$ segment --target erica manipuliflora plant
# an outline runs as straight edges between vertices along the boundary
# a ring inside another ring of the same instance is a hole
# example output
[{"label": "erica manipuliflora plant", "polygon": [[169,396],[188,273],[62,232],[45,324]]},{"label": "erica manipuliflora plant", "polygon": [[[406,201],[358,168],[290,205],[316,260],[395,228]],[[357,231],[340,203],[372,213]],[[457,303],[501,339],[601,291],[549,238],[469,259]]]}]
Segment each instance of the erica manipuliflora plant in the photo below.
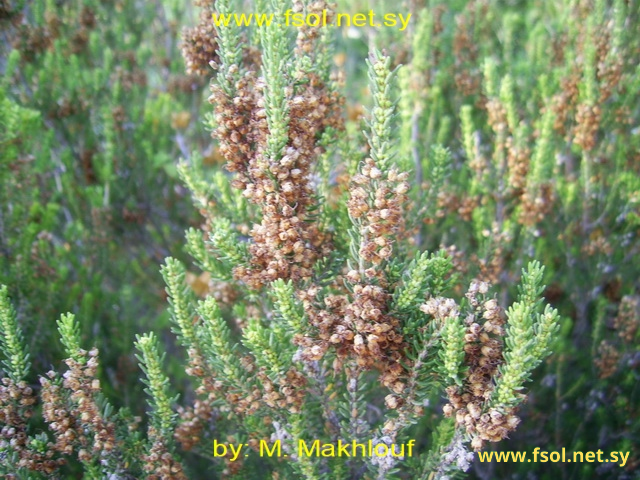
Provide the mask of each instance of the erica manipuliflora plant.
[{"label": "erica manipuliflora plant", "polygon": [[[0,389],[0,472],[21,477],[83,474],[88,478],[338,478],[447,478],[469,469],[476,453],[528,426],[522,407],[532,373],[559,344],[566,351],[539,391],[554,387],[557,416],[539,429],[554,428],[558,446],[571,413],[559,407],[585,389],[609,409],[605,382],[629,365],[624,382],[609,388],[633,416],[638,307],[636,290],[638,227],[637,122],[637,40],[624,32],[639,19],[637,5],[622,0],[544,4],[523,2],[531,16],[493,0],[432,3],[414,12],[406,34],[388,31],[360,32],[369,44],[340,37],[331,27],[264,25],[214,27],[211,13],[228,15],[250,7],[232,0],[200,1],[196,27],[184,29],[182,47],[188,78],[160,78],[161,88],[191,90],[211,76],[204,122],[212,138],[191,144],[183,133],[199,110],[173,112],[173,98],[161,95],[138,125],[135,102],[125,102],[119,92],[140,92],[145,52],[105,54],[105,65],[127,58],[136,74],[118,69],[113,89],[119,108],[105,109],[106,137],[126,159],[132,150],[119,137],[151,156],[150,137],[177,143],[184,158],[176,169],[204,220],[187,231],[185,245],[194,265],[170,256],[161,268],[175,337],[157,332],[137,335],[136,347],[149,407],[145,419],[110,404],[104,378],[116,370],[82,333],[93,319],[64,315],[58,323],[65,357],[61,370],[36,376],[11,289],[0,288],[0,315],[3,380]],[[28,143],[14,140],[37,118],[5,98],[0,123],[9,125],[9,161]],[[329,20],[336,7],[323,1],[275,0],[250,6],[265,14],[329,12]],[[566,359],[588,351],[581,336],[591,325],[597,385],[567,370]],[[117,177],[107,161],[97,174],[104,185],[92,199],[101,205]],[[50,49],[49,40],[25,55],[25,61]],[[548,419],[548,411],[531,395],[536,414]],[[560,316],[542,297],[563,308],[563,332],[559,330]],[[335,55],[334,43],[350,46],[349,56]],[[4,184],[14,184],[8,166],[1,171]],[[77,76],[83,83],[100,86],[99,78]],[[166,24],[177,33],[177,12]],[[11,208],[11,224],[19,225],[17,210]],[[162,122],[174,116],[174,133]],[[15,71],[19,57],[14,54],[9,66]],[[133,133],[141,124],[150,135]],[[96,36],[84,46],[96,50]]]},{"label": "erica manipuliflora plant", "polygon": [[[343,127],[339,78],[330,74],[328,33],[307,28],[299,33],[293,50],[287,28],[259,26],[255,34],[263,54],[258,59],[229,40],[242,34],[234,26],[219,28],[217,57],[211,66],[217,71],[210,98],[214,113],[208,120],[231,176],[203,169],[196,157],[178,168],[206,220],[203,233],[188,231],[188,250],[211,279],[211,290],[199,301],[186,287],[184,266],[170,258],[163,269],[178,334],[189,357],[188,373],[198,382],[194,406],[182,411],[175,438],[187,449],[201,448],[201,438],[226,438],[229,443],[248,441],[255,455],[226,462],[224,471],[247,475],[266,466],[310,478],[359,478],[368,471],[380,478],[388,478],[397,470],[415,469],[426,476],[469,467],[469,447],[478,451],[489,441],[501,441],[518,426],[517,409],[525,396],[521,391],[532,369],[547,356],[558,318],[556,310],[541,307],[542,267],[534,261],[524,270],[521,291],[516,303],[505,314],[483,280],[474,280],[461,300],[454,297],[458,287],[451,260],[445,253],[420,252],[416,245],[414,228],[432,210],[409,200],[411,175],[406,159],[398,159],[394,133],[396,96],[391,58],[374,50],[367,61],[373,104],[366,120],[365,144]],[[413,425],[427,422],[426,410],[441,391],[449,399],[438,422],[428,421],[441,435],[415,458],[402,462],[395,456],[358,458],[304,455],[297,445],[315,441],[334,445],[338,440],[390,445],[406,441]],[[291,455],[286,462],[259,457],[261,442],[275,442]],[[445,176],[450,153],[440,145],[433,150],[439,178]],[[231,5],[218,1],[215,8],[225,14]],[[285,1],[272,4],[276,14],[286,7]]]}]

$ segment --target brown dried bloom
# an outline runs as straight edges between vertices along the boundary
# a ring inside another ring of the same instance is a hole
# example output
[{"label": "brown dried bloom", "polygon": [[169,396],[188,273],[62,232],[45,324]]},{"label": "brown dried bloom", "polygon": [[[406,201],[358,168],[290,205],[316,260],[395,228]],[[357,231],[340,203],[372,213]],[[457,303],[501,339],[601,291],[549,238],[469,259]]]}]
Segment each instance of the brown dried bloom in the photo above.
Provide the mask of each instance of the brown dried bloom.
[{"label": "brown dried bloom", "polygon": [[512,137],[508,137],[506,141],[507,161],[509,180],[508,184],[516,196],[521,194],[526,184],[526,178],[529,171],[529,166],[531,154],[531,150],[527,147],[519,147],[515,145]]},{"label": "brown dried bloom", "polygon": [[543,221],[553,210],[556,200],[556,193],[552,182],[545,182],[540,184],[537,188],[532,187],[523,193],[521,197],[521,202],[522,208],[518,219],[521,224],[528,226],[533,226]]},{"label": "brown dried bloom", "polygon": [[52,46],[53,42],[52,35],[48,28],[44,27],[36,27],[28,25],[21,25],[17,36],[13,43],[13,48],[20,51],[22,59],[27,62],[33,62],[39,55]]},{"label": "brown dried bloom", "polygon": [[178,407],[179,421],[174,433],[174,438],[181,446],[185,451],[189,451],[198,444],[202,439],[202,434],[206,425],[213,417],[213,411],[209,402],[200,399],[196,399],[193,406],[188,408]]},{"label": "brown dried bloom", "polygon": [[614,321],[614,327],[625,343],[629,344],[633,343],[640,324],[640,296],[625,295],[621,300],[619,307],[618,313]]},{"label": "brown dried bloom", "polygon": [[[299,27],[296,42],[296,53],[299,55],[311,55],[318,51],[316,47],[319,38],[322,32],[322,26],[310,26],[305,23],[302,27]],[[327,22],[329,25],[333,21],[335,9],[335,4],[330,4],[323,0],[317,0],[307,6],[306,15],[315,14],[321,17],[324,11],[326,11],[327,17]],[[298,0],[293,0],[293,13],[303,13],[305,6],[305,2]]]},{"label": "brown dried bloom", "polygon": [[601,113],[601,108],[597,105],[590,105],[587,103],[583,103],[578,106],[576,116],[576,122],[577,124],[575,130],[574,143],[586,151],[592,151],[596,144],[596,135],[600,125]]},{"label": "brown dried bloom", "polygon": [[552,97],[551,107],[555,115],[554,126],[554,130],[562,134],[567,132],[567,124],[568,120],[572,115],[576,107],[579,95],[579,91],[578,86],[580,82],[580,70],[576,67],[569,76],[561,80],[561,88],[560,92]]},{"label": "brown dried bloom", "polygon": [[257,376],[263,389],[262,397],[262,401],[267,407],[284,409],[294,414],[300,413],[300,408],[307,393],[305,388],[307,381],[303,373],[292,366],[285,374],[279,378],[278,384],[274,383],[268,376],[265,368],[258,369]]},{"label": "brown dried bloom", "polygon": [[62,459],[53,459],[55,452],[50,449],[44,454],[33,451],[28,444],[27,421],[32,416],[36,398],[32,388],[23,381],[17,384],[9,378],[2,378],[0,385],[0,423],[2,427],[0,431],[0,450],[6,450],[9,446],[17,455],[17,467],[50,475],[61,465],[66,462]]},{"label": "brown dried bloom", "polygon": [[347,271],[344,279],[351,287],[351,291],[346,290],[341,278],[331,287],[334,292],[318,300],[319,287],[315,286],[297,292],[309,320],[316,333],[315,338],[298,337],[294,340],[302,347],[301,358],[308,360],[316,360],[322,357],[329,346],[334,346],[339,363],[348,358],[352,358],[359,369],[377,368],[380,372],[380,382],[399,395],[406,389],[401,379],[405,372],[400,362],[404,357],[403,352],[404,346],[399,319],[389,314],[391,296],[387,289],[389,285],[381,265],[393,255],[394,242],[404,231],[402,209],[409,186],[407,182],[408,174],[399,172],[395,167],[383,171],[372,158],[367,158],[356,175],[350,180],[348,208],[352,218],[357,220],[362,237],[358,254],[362,260],[359,269]]},{"label": "brown dried bloom", "polygon": [[314,205],[310,176],[314,161],[323,151],[317,144],[318,135],[327,128],[342,129],[342,121],[339,111],[342,100],[335,92],[331,92],[316,74],[310,73],[307,82],[296,91],[290,86],[287,99],[289,114],[288,135],[289,139],[282,158],[275,160],[266,159],[264,154],[267,144],[268,128],[264,106],[264,80],[249,71],[235,84],[236,96],[230,100],[219,87],[213,87],[212,101],[220,125],[214,135],[220,141],[220,152],[227,160],[227,169],[238,174],[232,185],[243,190],[243,195],[251,202],[261,206],[263,220],[251,230],[252,243],[249,248],[251,255],[251,264],[248,268],[236,267],[234,275],[256,289],[279,278],[301,280],[311,277],[311,268],[319,255],[326,255],[329,251],[327,239],[309,213]]},{"label": "brown dried bloom", "polygon": [[[366,158],[360,172],[353,177],[349,190],[350,195],[347,205],[349,213],[352,218],[361,220],[363,237],[359,251],[360,255],[364,261],[373,265],[378,265],[390,259],[393,253],[393,244],[396,239],[403,234],[405,228],[403,212],[403,206],[407,200],[406,194],[409,190],[408,173],[398,171],[394,166],[384,173],[372,158]],[[376,278],[384,284],[384,279],[379,274],[369,275],[364,271],[365,276],[370,279]]]},{"label": "brown dried bloom", "polygon": [[149,438],[152,443],[152,446],[149,452],[143,456],[143,460],[144,464],[143,469],[148,474],[146,478],[153,480],[161,480],[166,479],[183,480],[187,479],[182,466],[173,456],[168,449],[166,442],[155,429],[154,427],[149,427]]},{"label": "brown dried bloom", "polygon": [[479,52],[478,45],[474,38],[474,32],[477,28],[476,19],[481,18],[488,14],[488,3],[485,1],[479,1],[471,0],[465,7],[464,11],[455,17],[456,27],[454,38],[453,48],[455,60],[454,79],[457,89],[463,96],[474,95],[480,93],[481,85],[481,73],[479,69],[473,66],[476,62]]},{"label": "brown dried bloom", "polygon": [[505,409],[487,408],[487,402],[491,397],[494,388],[493,379],[497,373],[499,366],[505,361],[502,355],[503,347],[502,338],[505,334],[504,326],[506,319],[506,315],[495,299],[484,300],[477,295],[484,295],[490,286],[485,282],[474,280],[471,284],[466,296],[476,313],[469,314],[465,320],[467,326],[465,338],[465,364],[469,367],[462,388],[451,386],[446,389],[449,403],[444,406],[443,411],[446,417],[455,417],[457,425],[463,427],[472,438],[472,447],[476,450],[482,449],[486,441],[496,442],[502,440],[517,427],[519,420],[515,413],[515,409]]},{"label": "brown dried bloom", "polygon": [[605,340],[600,343],[598,350],[598,355],[594,361],[594,363],[599,373],[599,378],[604,379],[608,378],[616,372],[621,356],[620,351],[611,343]]},{"label": "brown dried bloom", "polygon": [[182,55],[185,61],[187,74],[203,76],[211,75],[211,62],[217,63],[219,58],[217,52],[217,37],[211,15],[212,11],[208,8],[204,8],[200,14],[200,22],[194,28],[183,28],[181,50],[182,48]]},{"label": "brown dried bloom", "polygon": [[98,364],[97,348],[88,352],[81,350],[81,360],[68,359],[64,361],[70,369],[64,374],[61,382],[55,373],[50,372],[47,378],[41,377],[43,406],[43,417],[49,424],[49,428],[54,432],[56,441],[51,448],[64,454],[81,453],[89,458],[99,457],[109,453],[116,445],[115,427],[114,423],[104,418],[97,402],[97,396],[100,391],[100,383],[96,377]]}]

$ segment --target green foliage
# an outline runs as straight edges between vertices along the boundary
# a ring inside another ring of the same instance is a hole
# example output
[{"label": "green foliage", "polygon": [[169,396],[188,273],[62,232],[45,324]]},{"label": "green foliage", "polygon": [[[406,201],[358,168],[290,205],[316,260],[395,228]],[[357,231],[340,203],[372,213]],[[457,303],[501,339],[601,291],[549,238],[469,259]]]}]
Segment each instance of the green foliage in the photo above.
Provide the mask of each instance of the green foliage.
[{"label": "green foliage", "polygon": [[538,366],[543,359],[550,353],[549,344],[553,334],[558,330],[558,312],[547,306],[543,314],[539,312],[540,302],[539,298],[545,287],[541,285],[543,270],[539,263],[532,262],[523,273],[523,278],[517,302],[512,305],[507,312],[508,317],[506,343],[508,349],[504,354],[507,361],[501,368],[501,376],[497,383],[494,396],[496,404],[510,406],[519,403],[518,392],[524,388],[524,384],[529,378],[531,370]]},{"label": "green foliage", "polygon": [[75,317],[71,314],[61,316],[57,323],[61,340],[64,346],[67,357],[77,361],[82,361],[81,346],[79,328],[79,324],[75,321]]},{"label": "green foliage", "polygon": [[15,310],[9,300],[7,287],[3,284],[0,288],[0,348],[4,354],[5,359],[3,361],[4,370],[11,380],[16,383],[23,381],[26,377],[30,367],[29,354],[26,350],[22,332],[18,324]]},{"label": "green foliage", "polygon": [[462,386],[462,380],[463,376],[461,371],[463,367],[464,358],[465,354],[464,349],[464,338],[466,329],[460,319],[457,317],[446,321],[445,325],[442,330],[442,335],[443,347],[441,351],[443,367],[448,381],[453,381],[457,386]]},{"label": "green foliage", "polygon": [[149,396],[149,404],[151,408],[151,421],[153,425],[158,432],[159,436],[166,439],[170,438],[175,424],[175,415],[171,407],[178,397],[171,397],[169,391],[169,380],[163,372],[162,365],[165,354],[160,354],[156,337],[151,333],[137,337],[136,348],[142,353],[136,356],[140,362],[140,366],[146,378],[142,380],[147,386],[146,392]]},{"label": "green foliage", "polygon": [[[203,136],[175,119],[196,112],[203,81],[178,73],[183,69],[176,45],[178,30],[164,27],[181,19],[184,14],[167,4],[162,7],[82,1],[67,6],[54,2],[39,2],[36,8],[10,1],[2,18],[3,39],[0,48],[3,61],[0,92],[2,135],[0,165],[0,280],[7,285],[23,320],[31,348],[42,352],[48,334],[54,331],[51,320],[62,311],[72,311],[80,316],[80,336],[98,335],[103,352],[112,363],[130,351],[131,335],[159,309],[161,277],[155,272],[160,250],[179,245],[181,231],[186,227],[184,202],[173,193],[175,184],[166,174],[181,148],[173,137],[199,139]],[[58,352],[54,349],[32,359],[39,368],[48,365]],[[104,343],[99,338],[117,339]],[[159,34],[167,42],[157,42]]]}]

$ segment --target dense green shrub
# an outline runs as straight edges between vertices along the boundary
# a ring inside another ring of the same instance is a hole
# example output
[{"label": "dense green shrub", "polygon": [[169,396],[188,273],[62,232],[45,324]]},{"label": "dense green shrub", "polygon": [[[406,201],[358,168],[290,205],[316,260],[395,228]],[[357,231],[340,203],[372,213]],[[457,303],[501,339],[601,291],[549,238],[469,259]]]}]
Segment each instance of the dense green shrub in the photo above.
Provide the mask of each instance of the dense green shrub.
[{"label": "dense green shrub", "polygon": [[122,402],[131,402],[130,391],[138,382],[130,340],[145,325],[155,324],[163,302],[161,279],[156,266],[171,251],[179,250],[179,241],[192,216],[176,183],[174,158],[181,154],[177,138],[196,147],[202,136],[188,117],[197,115],[205,79],[185,75],[178,43],[183,12],[173,7],[140,6],[127,2],[43,2],[8,2],[2,17],[2,81],[1,92],[2,156],[0,160],[0,282],[8,285],[22,322],[38,371],[59,360],[61,351],[50,339],[56,330],[52,318],[68,310],[82,317],[82,336],[100,347],[110,366],[109,390]]}]

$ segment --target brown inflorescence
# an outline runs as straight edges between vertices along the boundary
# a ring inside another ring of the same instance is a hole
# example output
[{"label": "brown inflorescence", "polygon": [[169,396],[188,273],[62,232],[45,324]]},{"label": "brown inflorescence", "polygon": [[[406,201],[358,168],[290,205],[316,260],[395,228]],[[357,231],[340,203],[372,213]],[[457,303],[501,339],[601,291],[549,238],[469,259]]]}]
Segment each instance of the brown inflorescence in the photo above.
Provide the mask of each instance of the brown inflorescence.
[{"label": "brown inflorescence", "polygon": [[130,92],[135,86],[146,87],[147,83],[147,75],[145,71],[138,62],[135,52],[131,51],[121,51],[116,52],[117,58],[121,60],[121,65],[116,66],[111,77],[113,84],[120,84],[125,92]]},{"label": "brown inflorescence", "polygon": [[549,215],[553,210],[557,197],[553,184],[550,182],[543,182],[535,188],[529,189],[522,194],[521,199],[521,203],[522,207],[520,211],[519,220],[523,225],[529,226],[533,226],[543,221],[545,217]]},{"label": "brown inflorescence", "polygon": [[237,173],[233,186],[242,190],[245,197],[253,203],[260,205],[262,212],[262,222],[251,229],[251,265],[235,267],[234,275],[255,289],[280,278],[298,281],[311,277],[312,267],[318,256],[328,254],[330,248],[328,239],[311,216],[315,202],[310,181],[311,170],[317,157],[323,152],[316,139],[327,128],[342,129],[339,107],[343,103],[337,93],[331,92],[318,76],[312,73],[296,93],[290,86],[287,92],[287,103],[289,112],[288,141],[281,159],[265,158],[268,130],[264,100],[265,81],[249,70],[235,85],[236,95],[230,100],[219,87],[213,87],[211,99],[220,125],[214,135],[220,141],[220,152],[227,160],[227,169]]},{"label": "brown inflorescence", "polygon": [[98,356],[97,348],[87,352],[81,349],[82,360],[70,359],[64,360],[69,369],[63,376],[62,382],[55,381],[58,375],[50,371],[47,378],[41,377],[43,408],[43,416],[55,436],[55,443],[50,446],[55,450],[67,455],[76,452],[80,461],[88,461],[108,455],[116,446],[115,423],[104,419],[95,397],[100,393],[100,383],[97,378]]},{"label": "brown inflorescence", "polygon": [[[381,374],[380,381],[395,392],[400,394],[405,388],[400,378],[405,371],[399,362],[403,357],[403,339],[399,331],[400,321],[387,313],[390,296],[383,288],[375,285],[355,284],[353,288],[353,301],[345,294],[331,294],[326,296],[322,303],[317,301],[318,287],[314,286],[298,292],[311,325],[316,331],[313,337],[298,335],[293,341],[301,347],[301,359],[308,361],[320,360],[331,346],[336,350],[338,364],[351,357],[361,369],[379,368]],[[352,272],[347,278],[355,277]]]},{"label": "brown inflorescence", "polygon": [[20,28],[20,29],[13,43],[13,48],[19,51],[23,60],[27,62],[33,62],[39,55],[52,46],[53,40],[51,33],[47,27],[36,27],[24,24]]},{"label": "brown inflorescence", "polygon": [[[349,188],[348,210],[352,219],[358,223],[361,240],[358,252],[360,263],[357,269],[350,270],[332,285],[334,292],[318,300],[320,288],[314,285],[297,292],[311,326],[316,330],[313,337],[298,336],[293,339],[302,349],[300,358],[311,361],[320,359],[331,346],[335,349],[339,362],[352,358],[359,369],[377,368],[380,372],[380,382],[397,394],[402,393],[405,387],[402,378],[405,371],[400,362],[405,359],[403,353],[405,345],[402,338],[400,320],[389,313],[391,297],[383,264],[393,256],[393,241],[403,234],[404,228],[402,209],[409,186],[406,173],[400,173],[394,166],[383,172],[372,158],[366,158],[361,166],[359,173],[353,176]],[[351,285],[350,291],[346,290],[342,280]]]},{"label": "brown inflorescence", "polygon": [[478,280],[493,284],[497,284],[504,280],[503,277],[507,260],[507,246],[513,243],[513,237],[507,230],[501,229],[498,222],[493,222],[491,230],[487,229],[482,231],[482,235],[490,239],[490,243],[486,254],[481,258],[475,252],[471,256],[471,263],[479,266]]},{"label": "brown inflorescence", "polygon": [[213,417],[213,412],[210,401],[199,399],[195,399],[193,407],[186,408],[178,406],[179,422],[175,429],[174,438],[181,446],[183,450],[188,451],[192,449],[200,443],[206,425]]},{"label": "brown inflorescence", "polygon": [[596,54],[596,77],[599,82],[599,103],[602,104],[611,97],[617,87],[622,77],[624,62],[621,52],[613,49],[612,38],[614,25],[612,21],[599,26],[598,31],[593,37],[595,42]]},{"label": "brown inflorescence", "polygon": [[640,296],[636,295],[627,295],[622,298],[619,306],[618,313],[614,320],[614,327],[622,340],[628,344],[632,344],[636,338],[636,334],[640,326]]},{"label": "brown inflorescence", "polygon": [[[481,18],[486,18],[488,11],[488,5],[486,1],[476,1],[475,0],[467,3],[463,12],[462,12],[455,17],[456,28],[454,36],[453,49],[455,61],[454,68],[454,79],[457,90],[464,96],[475,95],[480,93],[481,85],[481,72],[477,67],[473,67],[477,60],[479,52],[478,43],[474,41],[474,30],[479,27],[476,23],[476,19]],[[483,12],[478,15],[478,10]]]},{"label": "brown inflorescence", "polygon": [[186,73],[190,75],[206,76],[211,74],[213,71],[210,66],[212,62],[217,63],[218,59],[217,48],[217,36],[211,16],[212,11],[208,6],[201,10],[199,23],[194,27],[188,28],[184,28],[182,32],[182,42],[181,47],[186,66]]},{"label": "brown inflorescence", "polygon": [[10,445],[11,449],[17,453],[17,468],[51,474],[60,466],[65,463],[64,459],[54,459],[55,450],[49,448],[45,454],[34,451],[28,444],[27,422],[33,413],[33,409],[36,403],[36,397],[32,388],[23,381],[16,383],[9,378],[2,378],[0,385],[0,423],[3,427],[0,431],[0,450],[5,450]]},{"label": "brown inflorescence", "polygon": [[[299,55],[311,55],[317,52],[317,42],[320,36],[322,29],[317,26],[311,26],[306,24],[298,28],[298,32],[296,40],[296,53]],[[323,0],[317,0],[307,5],[306,15],[315,14],[321,17],[324,11],[326,14],[326,18],[327,24],[331,25],[333,21],[335,9],[335,4],[330,4]],[[305,7],[305,2],[298,0],[294,0],[292,5],[294,13],[302,13]]]},{"label": "brown inflorescence", "polygon": [[599,344],[597,356],[594,360],[594,364],[598,370],[598,375],[600,379],[605,379],[614,375],[618,368],[619,362],[621,358],[621,353],[613,344],[605,340]]},{"label": "brown inflorescence", "polygon": [[581,252],[588,256],[592,256],[600,254],[610,256],[613,252],[613,247],[601,228],[596,228],[589,234],[588,241],[585,241],[581,248]]},{"label": "brown inflorescence", "polygon": [[303,373],[298,370],[292,366],[284,375],[279,378],[277,384],[272,381],[268,376],[265,368],[260,368],[256,374],[264,391],[261,399],[264,404],[271,409],[276,408],[287,410],[293,414],[300,413],[300,408],[306,395],[306,391],[305,387],[307,382],[306,378]]},{"label": "brown inflorescence", "polygon": [[[408,173],[404,172],[400,173],[394,166],[384,173],[372,158],[366,158],[360,172],[353,176],[350,188],[350,196],[347,205],[351,218],[361,221],[362,240],[360,245],[359,254],[364,261],[375,266],[379,265],[384,261],[390,260],[393,252],[393,241],[404,232],[403,204],[408,200],[406,194],[409,190]],[[361,278],[356,283],[365,279],[385,282],[381,271],[364,269],[358,273]]]},{"label": "brown inflorescence", "polygon": [[578,106],[576,116],[576,124],[574,136],[574,143],[586,151],[591,151],[595,147],[597,139],[596,136],[600,125],[601,115],[601,110],[599,105],[591,105],[588,103],[583,103]]},{"label": "brown inflorescence", "polygon": [[[284,88],[288,114],[288,140],[280,158],[266,158],[269,131],[265,106],[265,79],[257,75],[260,59],[253,49],[244,49],[242,70],[248,70],[235,82],[233,98],[229,98],[226,91],[218,86],[212,86],[211,102],[219,125],[213,135],[219,142],[221,155],[227,159],[227,170],[237,173],[232,185],[242,190],[247,199],[261,208],[262,220],[249,233],[252,239],[249,249],[251,256],[250,266],[236,266],[233,275],[255,290],[277,279],[290,279],[298,281],[310,278],[313,265],[318,258],[329,253],[330,247],[329,237],[321,231],[311,212],[316,204],[310,178],[314,163],[323,150],[318,144],[318,138],[328,128],[343,129],[343,121],[339,111],[344,100],[314,72],[298,72],[299,81],[296,85]],[[300,57],[313,53],[320,35],[320,27],[305,27],[299,31],[295,56]],[[321,1],[307,6],[310,12],[330,11],[329,5]],[[236,76],[241,67],[232,64],[228,69],[229,76]],[[304,9],[301,3],[293,5],[296,11]]]},{"label": "brown inflorescence", "polygon": [[513,192],[517,196],[521,195],[526,184],[527,175],[529,171],[531,152],[530,148],[523,146],[515,146],[512,136],[506,139],[507,163],[509,179],[509,187]]},{"label": "brown inflorescence", "polygon": [[149,427],[149,438],[152,446],[149,452],[142,457],[144,463],[143,467],[144,471],[148,474],[146,478],[150,480],[160,480],[164,479],[185,480],[187,479],[182,466],[174,457],[169,450],[166,441],[154,427]]},{"label": "brown inflorescence", "polygon": [[487,406],[494,389],[493,381],[498,371],[498,367],[504,362],[502,337],[506,334],[504,327],[506,315],[495,299],[482,300],[478,297],[487,293],[490,284],[479,281],[473,281],[466,295],[465,295],[474,311],[467,316],[465,323],[467,327],[465,337],[465,357],[464,364],[469,367],[462,388],[453,385],[446,389],[449,401],[443,408],[445,416],[454,417],[458,426],[463,427],[472,438],[472,447],[476,450],[481,450],[487,441],[496,442],[502,440],[518,426],[519,420],[515,413],[515,409],[509,408],[499,409]]}]

